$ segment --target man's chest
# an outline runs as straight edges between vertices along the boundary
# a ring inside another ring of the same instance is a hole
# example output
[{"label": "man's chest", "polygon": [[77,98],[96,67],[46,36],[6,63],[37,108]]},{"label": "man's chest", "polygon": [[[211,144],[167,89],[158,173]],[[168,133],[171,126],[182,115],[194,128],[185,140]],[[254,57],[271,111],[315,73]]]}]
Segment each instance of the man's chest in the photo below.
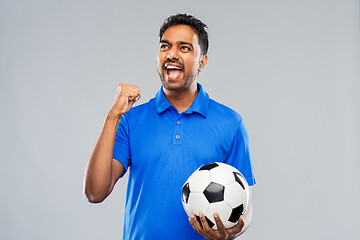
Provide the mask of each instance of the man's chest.
[{"label": "man's chest", "polygon": [[187,115],[167,118],[160,121],[140,122],[130,133],[129,139],[130,141],[130,154],[133,168],[140,163],[142,167],[160,164],[166,165],[175,161],[185,162],[190,164],[199,165],[217,161],[221,162],[225,160],[230,150],[233,139],[231,135],[223,133],[228,131],[224,131],[225,126],[211,122],[201,116],[192,118]]}]

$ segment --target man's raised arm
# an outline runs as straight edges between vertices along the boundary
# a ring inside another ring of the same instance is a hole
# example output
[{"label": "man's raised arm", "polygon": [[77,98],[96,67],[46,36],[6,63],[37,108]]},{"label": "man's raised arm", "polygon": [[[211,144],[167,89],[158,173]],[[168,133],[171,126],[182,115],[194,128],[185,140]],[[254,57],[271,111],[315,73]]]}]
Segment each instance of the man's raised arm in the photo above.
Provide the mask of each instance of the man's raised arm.
[{"label": "man's raised arm", "polygon": [[140,97],[140,91],[139,87],[123,83],[119,83],[113,105],[107,116],[103,127],[99,137],[89,158],[86,169],[84,179],[84,192],[89,201],[89,202],[96,203],[102,202],[111,192],[118,179],[124,174],[125,170],[124,166],[118,161],[112,158],[113,154],[116,133],[118,124],[121,116],[130,110],[133,105]]}]

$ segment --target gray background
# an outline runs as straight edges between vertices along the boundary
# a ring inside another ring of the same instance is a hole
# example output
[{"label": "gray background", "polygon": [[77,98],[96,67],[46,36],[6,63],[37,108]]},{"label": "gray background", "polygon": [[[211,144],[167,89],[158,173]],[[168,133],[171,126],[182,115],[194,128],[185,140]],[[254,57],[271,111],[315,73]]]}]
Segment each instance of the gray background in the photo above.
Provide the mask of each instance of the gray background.
[{"label": "gray background", "polygon": [[175,12],[191,13],[209,25],[210,47],[208,65],[200,77],[201,83],[212,98],[238,111],[244,118],[250,135],[254,168],[257,184],[253,189],[254,218],[251,226],[241,239],[360,239],[359,221],[360,179],[360,144],[359,1],[351,0],[291,0],[221,1],[92,1],[0,0],[0,99],[1,103],[0,146],[0,239],[121,239],[127,175],[119,181],[111,196],[98,206],[88,203],[83,194],[83,175],[87,160],[98,137],[107,113],[111,107],[118,83],[122,81],[141,86],[143,103],[153,97],[160,86],[155,64],[158,45],[158,30],[164,19]]}]

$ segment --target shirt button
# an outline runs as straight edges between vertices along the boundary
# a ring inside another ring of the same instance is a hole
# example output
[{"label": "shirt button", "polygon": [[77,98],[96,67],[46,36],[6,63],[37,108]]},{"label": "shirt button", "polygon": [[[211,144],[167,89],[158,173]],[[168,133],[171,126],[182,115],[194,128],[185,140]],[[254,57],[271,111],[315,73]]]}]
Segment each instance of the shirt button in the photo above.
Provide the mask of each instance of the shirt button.
[{"label": "shirt button", "polygon": [[176,139],[180,139],[180,135],[176,135],[175,137]]},{"label": "shirt button", "polygon": [[176,124],[179,125],[181,124],[181,121],[177,121]]}]

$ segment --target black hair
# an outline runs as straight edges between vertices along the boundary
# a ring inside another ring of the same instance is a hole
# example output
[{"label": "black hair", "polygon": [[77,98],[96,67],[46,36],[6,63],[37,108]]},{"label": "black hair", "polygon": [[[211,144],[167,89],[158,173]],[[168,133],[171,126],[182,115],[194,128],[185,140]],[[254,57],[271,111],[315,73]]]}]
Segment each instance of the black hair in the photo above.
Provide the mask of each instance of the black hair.
[{"label": "black hair", "polygon": [[182,24],[187,25],[193,28],[199,36],[199,42],[201,49],[201,53],[203,54],[207,54],[209,44],[208,35],[207,31],[204,29],[208,27],[207,26],[206,24],[191,15],[183,14],[176,14],[167,18],[161,26],[159,35],[160,39],[160,41],[162,37],[167,28],[168,28],[175,25],[180,25]]}]

